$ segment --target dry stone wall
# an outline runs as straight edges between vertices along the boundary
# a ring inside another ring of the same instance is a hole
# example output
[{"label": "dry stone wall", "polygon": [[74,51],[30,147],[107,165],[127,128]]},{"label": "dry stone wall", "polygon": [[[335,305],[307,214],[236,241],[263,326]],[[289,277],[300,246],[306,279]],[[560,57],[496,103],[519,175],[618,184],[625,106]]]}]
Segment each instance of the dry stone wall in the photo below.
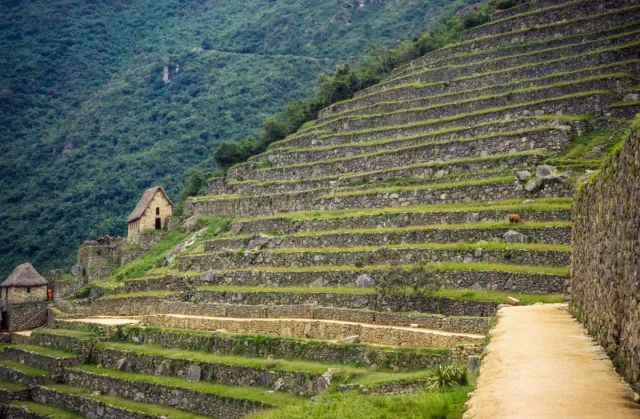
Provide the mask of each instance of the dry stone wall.
[{"label": "dry stone wall", "polygon": [[569,281],[570,309],[605,349],[624,377],[640,390],[640,288],[640,129],[637,122],[618,155],[612,156],[603,167],[597,178],[584,186],[575,203],[573,234],[573,258],[572,273]]}]

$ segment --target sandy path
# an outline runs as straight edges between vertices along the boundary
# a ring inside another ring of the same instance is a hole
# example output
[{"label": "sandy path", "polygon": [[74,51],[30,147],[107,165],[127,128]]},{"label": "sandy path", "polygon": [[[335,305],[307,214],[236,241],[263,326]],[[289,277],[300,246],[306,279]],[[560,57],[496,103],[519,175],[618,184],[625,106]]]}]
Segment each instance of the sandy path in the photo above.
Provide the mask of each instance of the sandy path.
[{"label": "sandy path", "polygon": [[482,363],[477,389],[469,402],[470,407],[464,418],[483,419],[524,418],[600,418],[615,419],[640,418],[640,405],[633,402],[633,393],[620,379],[602,348],[594,343],[582,326],[569,315],[564,304],[504,308],[500,311],[498,324],[492,333],[492,339]]}]

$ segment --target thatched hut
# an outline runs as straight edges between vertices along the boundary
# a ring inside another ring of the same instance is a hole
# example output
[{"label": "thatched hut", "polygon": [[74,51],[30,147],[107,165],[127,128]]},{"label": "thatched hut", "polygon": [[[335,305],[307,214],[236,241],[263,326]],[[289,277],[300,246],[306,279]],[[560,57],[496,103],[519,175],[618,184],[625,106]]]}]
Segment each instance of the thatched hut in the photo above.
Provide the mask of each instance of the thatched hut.
[{"label": "thatched hut", "polygon": [[16,267],[12,273],[0,285],[0,331],[10,331],[29,330],[41,326],[46,323],[46,306],[48,298],[48,281],[39,274],[31,264],[25,263]]}]

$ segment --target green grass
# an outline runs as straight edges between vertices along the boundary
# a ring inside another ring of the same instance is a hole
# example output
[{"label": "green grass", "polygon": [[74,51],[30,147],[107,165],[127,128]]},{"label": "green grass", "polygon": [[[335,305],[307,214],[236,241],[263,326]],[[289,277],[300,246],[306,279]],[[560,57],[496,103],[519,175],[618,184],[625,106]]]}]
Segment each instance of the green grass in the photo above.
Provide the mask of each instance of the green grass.
[{"label": "green grass", "polygon": [[573,136],[570,145],[560,154],[545,161],[550,164],[556,162],[589,162],[589,160],[585,160],[585,154],[595,147],[599,146],[603,147],[602,157],[596,160],[591,160],[590,163],[598,162],[602,163],[614,145],[619,142],[621,135],[613,131],[590,131],[577,135]]},{"label": "green grass", "polygon": [[[623,78],[634,79],[633,74],[622,72],[617,73],[603,74],[566,81],[558,82],[547,85],[537,85],[505,91],[500,93],[492,94],[479,95],[469,98],[430,105],[422,109],[427,110],[468,103],[491,99],[499,98],[551,89],[595,81],[606,79],[614,79]],[[328,116],[322,120],[325,121],[339,119],[355,111],[371,109],[386,105],[396,105],[404,103],[420,102],[429,99],[433,99],[458,95],[464,93],[480,92],[490,87],[483,87],[478,89],[439,95],[427,96],[414,99],[394,101],[384,101],[371,105],[355,108]]]},{"label": "green grass", "polygon": [[2,381],[0,379],[0,389],[8,391],[20,391],[29,389],[29,386],[19,383],[10,382]]},{"label": "green grass", "polygon": [[189,382],[183,378],[151,375],[107,369],[92,365],[84,365],[70,369],[71,371],[75,370],[88,372],[107,376],[127,381],[136,381],[159,385],[173,386],[207,393],[222,396],[241,399],[249,399],[275,405],[291,405],[298,404],[304,401],[304,398],[281,392],[267,393],[268,389],[261,387],[241,387],[224,385],[204,382]]},{"label": "green grass", "polygon": [[[500,302],[504,302],[507,296],[512,296],[519,299],[525,304],[530,304],[538,302],[549,303],[562,302],[562,297],[560,294],[516,293],[488,290],[475,290],[452,288],[447,288],[429,292],[427,295],[435,297],[445,297],[466,300]],[[377,294],[378,290],[374,288],[348,287],[289,287],[241,286],[201,286],[196,289],[202,291],[243,292],[253,292],[257,293],[264,292],[303,293],[314,293],[327,294],[331,293],[342,294],[355,294],[366,295]],[[397,293],[406,294],[413,294],[415,291],[411,288],[403,289]]]},{"label": "green grass", "polygon": [[393,372],[375,368],[356,367],[347,365],[340,365],[297,359],[284,360],[284,359],[271,360],[261,357],[252,357],[236,355],[220,355],[199,351],[190,351],[173,348],[167,348],[157,345],[141,345],[132,343],[107,342],[97,345],[97,349],[111,349],[176,359],[183,359],[201,362],[208,362],[238,365],[253,368],[280,371],[300,371],[321,374],[325,373],[328,368],[334,367],[340,370],[334,377],[335,383],[351,383],[366,384],[400,382],[409,381],[428,377],[431,372],[427,370],[406,372]]},{"label": "green grass", "polygon": [[530,16],[537,15],[543,13],[547,13],[555,10],[567,8],[579,4],[583,3],[587,4],[589,0],[575,0],[571,1],[557,5],[551,6],[544,8],[539,8],[526,12],[514,15],[500,19],[493,20],[487,23],[480,25],[469,30],[469,31],[474,32],[479,29],[492,26],[496,24],[517,19]]},{"label": "green grass", "polygon": [[22,407],[27,407],[30,412],[45,418],[52,419],[80,419],[83,417],[72,412],[57,408],[57,407],[26,401],[17,401],[10,403],[11,406]]},{"label": "green grass", "polygon": [[[288,235],[277,235],[282,238],[291,237],[304,237],[343,234],[383,234],[408,232],[430,230],[458,230],[481,229],[494,229],[507,228],[515,230],[522,229],[557,227],[571,227],[571,221],[565,220],[559,221],[528,221],[522,224],[511,224],[507,221],[497,221],[473,223],[455,224],[441,224],[398,227],[365,228],[349,229],[327,230],[309,230],[301,231]],[[252,234],[245,235],[225,236],[220,240],[239,240],[253,238]]]},{"label": "green grass", "polygon": [[277,214],[268,216],[252,217],[240,217],[233,220],[237,223],[273,219],[306,220],[313,220],[330,219],[388,214],[431,212],[485,211],[490,210],[495,211],[538,210],[542,211],[551,210],[571,210],[573,198],[544,198],[536,200],[532,203],[524,204],[521,199],[504,200],[481,203],[476,202],[468,203],[442,204],[418,205],[414,206],[359,209],[351,209],[331,211],[307,211]]},{"label": "green grass", "polygon": [[38,368],[25,364],[9,360],[4,360],[0,359],[0,366],[10,368],[21,372],[25,374],[30,375],[47,376],[52,375],[52,372]]},{"label": "green grass", "polygon": [[376,419],[417,418],[424,419],[456,419],[461,417],[468,393],[472,391],[471,387],[458,387],[440,392],[430,392],[422,391],[416,394],[401,396],[359,395],[352,393],[344,393],[332,398],[328,398],[320,402],[308,402],[298,406],[261,411],[248,416],[249,419],[359,419],[363,418]]},{"label": "green grass", "polygon": [[[476,271],[498,271],[528,273],[541,273],[557,275],[568,275],[569,267],[534,266],[515,264],[486,263],[480,262],[449,262],[431,262],[424,264],[410,264],[400,265],[399,267],[406,270],[417,270],[421,269],[428,270]],[[340,266],[332,265],[322,265],[318,266],[298,267],[257,267],[227,270],[221,270],[218,272],[244,272],[248,271],[263,272],[322,272],[345,271],[365,272],[379,270],[388,270],[393,267],[390,265],[370,265],[359,268],[352,265],[344,265]]]},{"label": "green grass", "polygon": [[563,298],[561,294],[533,294],[515,293],[499,291],[487,290],[452,289],[440,289],[433,294],[436,296],[453,298],[465,300],[484,301],[491,301],[500,303],[504,303],[507,297],[513,297],[521,301],[522,304],[549,303],[559,303],[563,302]]},{"label": "green grass", "polygon": [[439,162],[432,162],[418,163],[391,168],[366,172],[349,173],[338,175],[333,175],[300,179],[272,181],[249,180],[238,182],[229,182],[232,184],[262,186],[284,185],[288,184],[292,185],[310,182],[321,182],[339,179],[343,180],[353,178],[363,178],[372,175],[423,168],[427,168],[446,167],[461,164],[471,164],[481,162],[486,162],[503,160],[509,158],[513,158],[531,156],[544,156],[545,152],[538,150],[517,153],[492,155],[484,157],[478,157],[455,159]]},{"label": "green grass", "polygon": [[110,294],[100,298],[104,300],[115,299],[127,298],[148,297],[163,297],[168,296],[172,294],[176,294],[178,292],[174,291],[158,290],[151,291],[144,291],[131,293]]},{"label": "green grass", "polygon": [[101,337],[101,334],[96,331],[84,331],[64,329],[41,329],[33,332],[33,334],[55,335],[59,336],[72,337],[76,338],[80,340],[86,340]]},{"label": "green grass", "polygon": [[73,386],[62,384],[51,384],[44,387],[52,390],[58,392],[81,397],[97,401],[117,407],[126,409],[137,412],[141,412],[149,415],[166,417],[168,419],[206,419],[211,417],[199,415],[170,407],[165,405],[152,404],[144,402],[139,402],[129,399],[120,397],[104,395],[93,395],[93,390],[86,388]]},{"label": "green grass", "polygon": [[11,345],[11,347],[45,356],[49,356],[57,358],[66,358],[75,357],[79,355],[79,354],[72,352],[56,349],[35,345]]}]

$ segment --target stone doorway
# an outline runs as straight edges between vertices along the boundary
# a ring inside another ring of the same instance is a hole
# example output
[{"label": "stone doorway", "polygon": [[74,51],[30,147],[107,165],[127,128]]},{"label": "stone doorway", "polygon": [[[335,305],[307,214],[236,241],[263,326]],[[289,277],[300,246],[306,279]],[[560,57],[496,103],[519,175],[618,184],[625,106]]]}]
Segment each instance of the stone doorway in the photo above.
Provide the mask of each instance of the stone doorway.
[{"label": "stone doorway", "polygon": [[162,229],[162,222],[161,218],[156,218],[155,221],[155,229],[158,230]]}]

